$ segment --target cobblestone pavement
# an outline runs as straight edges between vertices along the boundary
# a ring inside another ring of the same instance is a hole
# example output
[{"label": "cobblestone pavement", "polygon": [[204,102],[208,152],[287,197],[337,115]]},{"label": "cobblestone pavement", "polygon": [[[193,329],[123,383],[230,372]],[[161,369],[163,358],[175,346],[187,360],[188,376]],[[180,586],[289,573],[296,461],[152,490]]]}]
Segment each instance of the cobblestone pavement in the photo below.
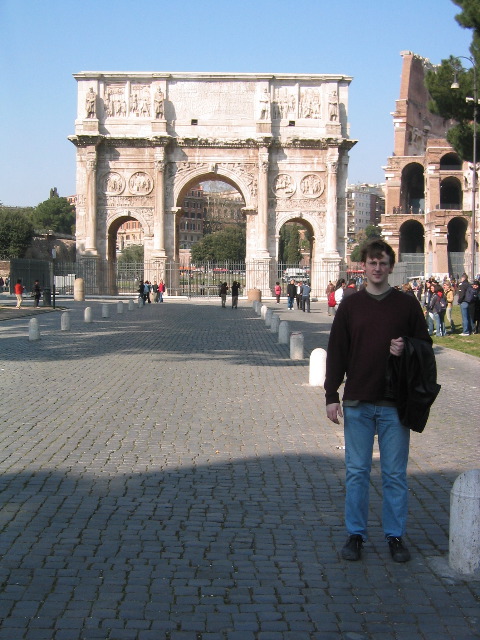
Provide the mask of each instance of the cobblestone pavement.
[{"label": "cobblestone pavement", "polygon": [[[439,378],[443,387],[424,434],[413,434],[409,472],[411,492],[408,538],[413,560],[405,565],[392,563],[381,531],[378,453],[374,455],[369,539],[360,563],[343,562],[338,554],[346,538],[343,526],[343,430],[326,421],[322,389],[308,386],[308,361],[289,361],[288,346],[280,345],[247,301],[241,301],[239,310],[222,309],[218,302],[170,301],[118,313],[116,301],[109,304],[110,318],[102,318],[100,301],[91,301],[93,323],[84,323],[84,304],[70,302],[71,331],[60,331],[60,313],[40,314],[41,341],[28,341],[28,316],[0,322],[1,416],[0,640],[469,640],[480,637],[479,582],[456,577],[448,568],[449,494],[455,478],[463,471],[477,467],[479,446],[477,402],[480,360],[446,349],[438,351]],[[326,347],[330,323],[324,303],[312,303],[312,313],[287,312],[285,306],[267,302],[305,336],[306,356],[315,347]]]}]

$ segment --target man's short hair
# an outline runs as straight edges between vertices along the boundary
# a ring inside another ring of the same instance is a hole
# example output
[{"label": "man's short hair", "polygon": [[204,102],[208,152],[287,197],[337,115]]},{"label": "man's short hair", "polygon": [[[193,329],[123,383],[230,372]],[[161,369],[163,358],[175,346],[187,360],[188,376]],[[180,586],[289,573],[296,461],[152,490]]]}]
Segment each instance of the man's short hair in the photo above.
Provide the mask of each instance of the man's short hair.
[{"label": "man's short hair", "polygon": [[385,253],[389,258],[391,267],[394,267],[396,258],[395,252],[389,244],[382,239],[376,237],[369,240],[361,249],[361,261],[365,263],[367,258],[376,258],[378,259],[382,257],[382,253]]}]

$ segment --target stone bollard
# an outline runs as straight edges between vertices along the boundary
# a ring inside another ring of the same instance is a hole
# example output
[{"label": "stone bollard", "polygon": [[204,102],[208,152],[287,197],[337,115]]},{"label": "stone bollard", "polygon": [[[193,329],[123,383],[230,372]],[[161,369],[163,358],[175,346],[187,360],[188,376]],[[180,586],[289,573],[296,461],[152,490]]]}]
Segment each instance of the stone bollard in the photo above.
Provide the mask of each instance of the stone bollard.
[{"label": "stone bollard", "polygon": [[107,304],[102,304],[102,318],[109,318],[109,305]]},{"label": "stone bollard", "polygon": [[78,301],[81,302],[85,301],[85,292],[84,279],[82,278],[76,278],[74,281],[74,301]]},{"label": "stone bollard", "polygon": [[304,335],[300,332],[292,332],[290,336],[290,359],[295,360],[303,360],[304,356]]},{"label": "stone bollard", "polygon": [[261,311],[260,309],[261,317],[264,321],[265,319],[266,313],[268,309],[269,308],[265,305],[261,305]]},{"label": "stone bollard", "polygon": [[91,323],[92,321],[92,311],[91,307],[86,307],[84,311],[84,322],[87,323]]},{"label": "stone bollard", "polygon": [[326,351],[321,348],[315,348],[310,355],[309,368],[309,386],[323,387],[326,373]]},{"label": "stone bollard", "polygon": [[35,341],[40,340],[40,330],[38,320],[37,318],[32,318],[29,322],[29,341]]},{"label": "stone bollard", "polygon": [[256,311],[257,315],[261,316],[261,310],[262,306],[260,302],[256,301]]},{"label": "stone bollard", "polygon": [[281,321],[279,324],[278,336],[278,340],[279,344],[289,344],[290,336],[290,329],[289,322],[287,321]]},{"label": "stone bollard", "polygon": [[123,314],[124,310],[124,304],[122,301],[118,301],[117,304],[117,313],[119,314]]},{"label": "stone bollard", "polygon": [[274,313],[273,312],[270,327],[270,331],[273,333],[278,333],[278,330],[280,322],[280,317],[278,314]]},{"label": "stone bollard", "polygon": [[256,301],[253,301],[252,306],[255,313],[258,313],[258,303],[259,305],[258,301],[254,300]]},{"label": "stone bollard", "polygon": [[71,321],[69,312],[65,312],[61,314],[61,331],[69,331],[71,328]]},{"label": "stone bollard", "polygon": [[466,575],[471,575],[480,570],[480,469],[471,469],[457,476],[451,491],[450,505],[449,552],[449,564],[452,569]]},{"label": "stone bollard", "polygon": [[141,296],[139,296],[137,301],[137,305],[139,309],[140,308],[144,306],[143,300]]},{"label": "stone bollard", "polygon": [[251,289],[247,291],[247,300],[261,301],[261,290],[257,289]]},{"label": "stone bollard", "polygon": [[133,311],[135,308],[135,304],[134,300],[130,299],[128,302],[128,309],[129,311]]},{"label": "stone bollard", "polygon": [[264,317],[266,327],[270,327],[271,325],[272,318],[273,314],[273,310],[269,308],[268,307],[265,313],[265,319]]}]

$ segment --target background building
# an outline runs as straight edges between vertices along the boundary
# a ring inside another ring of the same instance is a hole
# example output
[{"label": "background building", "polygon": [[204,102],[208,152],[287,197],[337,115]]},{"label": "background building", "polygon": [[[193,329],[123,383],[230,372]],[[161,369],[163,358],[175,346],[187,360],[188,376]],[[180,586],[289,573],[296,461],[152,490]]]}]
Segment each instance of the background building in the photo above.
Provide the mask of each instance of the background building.
[{"label": "background building", "polygon": [[384,186],[380,184],[364,184],[348,185],[346,194],[347,210],[347,241],[349,249],[357,242],[357,235],[369,225],[379,225],[381,221],[381,217],[385,211],[385,205]]},{"label": "background building", "polygon": [[[404,50],[400,92],[393,115],[394,125],[394,154],[388,160],[385,170],[386,183],[385,192],[385,212],[381,220],[383,234],[396,251],[398,260],[407,263],[409,275],[457,275],[470,270],[472,248],[469,244],[472,215],[472,168],[460,159],[446,139],[446,134],[453,123],[431,113],[427,107],[430,97],[424,83],[425,72],[433,67],[428,60],[408,51]],[[478,195],[476,215],[478,220]]]}]

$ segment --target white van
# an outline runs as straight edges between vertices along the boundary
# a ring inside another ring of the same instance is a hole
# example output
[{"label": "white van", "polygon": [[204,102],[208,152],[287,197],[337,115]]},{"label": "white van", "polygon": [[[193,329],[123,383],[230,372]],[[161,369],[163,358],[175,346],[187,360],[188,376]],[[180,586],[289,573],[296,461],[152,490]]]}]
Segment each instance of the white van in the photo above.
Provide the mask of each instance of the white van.
[{"label": "white van", "polygon": [[308,276],[306,274],[304,269],[300,268],[287,268],[284,273],[283,278],[285,282],[289,282],[292,278],[296,281],[304,281],[308,280]]}]

